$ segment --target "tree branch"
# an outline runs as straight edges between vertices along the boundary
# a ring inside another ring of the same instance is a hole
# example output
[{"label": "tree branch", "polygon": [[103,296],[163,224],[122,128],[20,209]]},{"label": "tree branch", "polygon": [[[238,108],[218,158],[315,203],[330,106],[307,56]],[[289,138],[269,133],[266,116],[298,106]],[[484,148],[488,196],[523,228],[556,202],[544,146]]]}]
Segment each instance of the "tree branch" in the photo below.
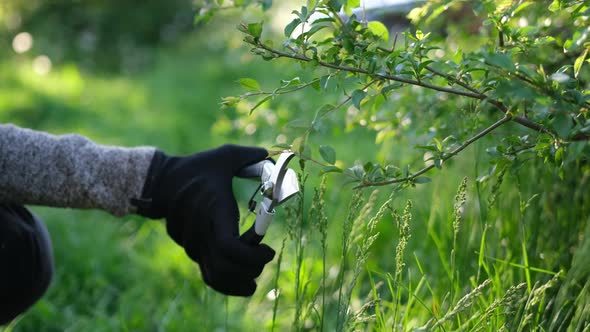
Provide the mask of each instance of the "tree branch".
[{"label": "tree branch", "polygon": [[306,62],[316,61],[320,65],[327,68],[335,69],[354,73],[363,74],[375,77],[423,87],[438,91],[464,96],[477,99],[482,99],[481,95],[470,92],[440,86],[428,83],[399,76],[383,73],[373,73],[361,68],[337,65],[319,60],[310,58],[294,52],[293,54],[280,51],[270,47],[262,43],[258,43],[256,46],[272,53],[279,57],[284,57]]},{"label": "tree branch", "polygon": [[[461,145],[442,158],[443,162],[453,157],[470,145],[474,142],[485,136],[491,132],[505,123],[509,122],[513,118],[509,115],[505,115],[504,117],[485,129],[480,132],[466,141]],[[379,182],[370,182],[364,181],[355,187],[355,189],[374,186],[381,186],[404,182],[412,180],[427,172],[436,166],[432,164],[404,178],[400,178]]]},{"label": "tree branch", "polygon": [[[508,112],[508,107],[501,102],[490,98],[485,94],[474,88],[462,81],[450,75],[441,72],[429,66],[425,68],[434,74],[442,77],[474,93],[479,95],[481,100],[486,100],[505,114]],[[520,115],[513,117],[514,122],[518,123],[524,126],[539,132],[546,133],[550,135],[555,139],[555,134],[543,126],[535,122],[530,120],[523,116]]]},{"label": "tree branch", "polygon": [[[469,91],[464,91],[436,85],[421,81],[406,78],[394,75],[381,73],[371,73],[361,68],[337,65],[322,61],[316,60],[318,64],[324,67],[350,72],[368,75],[379,78],[423,87],[437,91],[458,95],[480,100],[485,100],[497,108],[506,115],[508,114],[508,107],[501,102],[490,98],[485,94],[463,82],[451,76],[427,67],[428,70],[457,84]],[[556,135],[545,127],[523,116],[510,116],[515,122],[541,133],[546,133],[550,135],[555,139]],[[274,54],[278,57],[284,57],[306,62],[314,61],[314,59],[295,53],[287,53],[270,47],[262,43],[258,42],[256,46],[261,48]]]},{"label": "tree branch", "polygon": [[574,135],[569,139],[572,141],[590,141],[590,133],[585,133],[581,132]]}]

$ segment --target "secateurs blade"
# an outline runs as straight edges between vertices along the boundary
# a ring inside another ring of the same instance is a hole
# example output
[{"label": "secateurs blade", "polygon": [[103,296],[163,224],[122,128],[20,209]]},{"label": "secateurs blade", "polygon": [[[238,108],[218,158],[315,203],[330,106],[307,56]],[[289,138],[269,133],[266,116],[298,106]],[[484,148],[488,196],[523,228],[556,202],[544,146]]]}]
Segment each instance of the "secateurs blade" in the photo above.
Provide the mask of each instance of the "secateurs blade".
[{"label": "secateurs blade", "polygon": [[[263,197],[256,215],[256,220],[253,226],[241,236],[241,239],[250,244],[256,244],[260,243],[270,224],[275,213],[275,208],[285,202],[299,192],[299,186],[296,174],[293,170],[287,167],[289,162],[295,155],[292,151],[284,151],[280,155],[275,164],[270,160],[264,160],[255,164],[243,168],[238,174],[239,177],[248,178],[260,178],[261,183],[260,188],[260,192]],[[251,203],[250,207],[253,212],[255,205]]]}]

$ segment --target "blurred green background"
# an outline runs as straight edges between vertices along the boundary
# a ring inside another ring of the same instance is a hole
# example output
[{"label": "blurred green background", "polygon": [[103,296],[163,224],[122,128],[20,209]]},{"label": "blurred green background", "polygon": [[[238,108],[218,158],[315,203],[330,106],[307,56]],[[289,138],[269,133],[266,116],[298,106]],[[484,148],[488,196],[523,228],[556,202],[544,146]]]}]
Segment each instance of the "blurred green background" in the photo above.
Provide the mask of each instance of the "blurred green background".
[{"label": "blurred green background", "polygon": [[[265,105],[249,117],[247,104],[234,109],[220,110],[221,97],[242,93],[237,79],[252,76],[269,89],[284,79],[306,75],[305,71],[280,61],[265,62],[251,55],[241,41],[242,36],[234,27],[241,21],[274,20],[297,6],[292,2],[277,2],[269,13],[254,7],[246,11],[223,11],[207,25],[193,25],[195,6],[191,0],[157,1],[90,1],[86,2],[3,0],[0,9],[0,121],[57,134],[77,132],[103,144],[130,146],[153,145],[171,154],[186,154],[228,143],[272,147],[301,135],[302,129],[288,124],[294,119],[311,119],[316,109],[332,96],[311,91],[283,98],[280,103]],[[198,269],[167,236],[161,223],[130,215],[120,220],[103,212],[34,207],[34,211],[45,220],[53,239],[57,272],[48,294],[9,328],[15,331],[248,331],[267,329],[271,321],[273,300],[270,296],[276,259],[259,279],[259,290],[251,299],[227,298],[208,289],[201,281]],[[541,162],[531,161],[520,177],[503,186],[498,209],[487,216],[491,226],[488,232],[489,254],[501,260],[493,265],[505,289],[526,279],[523,269],[508,263],[523,264],[521,243],[526,243],[530,266],[555,272],[570,265],[580,233],[588,221],[587,170],[579,169],[561,181],[555,172],[539,167]],[[469,176],[469,196],[460,241],[464,250],[456,255],[465,288],[482,280],[469,280],[477,269],[477,256],[482,230],[482,211],[475,195],[478,189],[487,198],[490,187],[475,187],[475,179],[488,168],[483,139],[433,177],[433,182],[403,193],[394,201],[401,211],[407,197],[414,201],[412,239],[407,250],[409,274],[419,275],[415,260],[420,260],[433,288],[441,288],[441,299],[450,281],[445,277],[452,236],[451,214],[453,197],[463,176]],[[425,133],[413,133],[376,146],[374,133],[360,126],[347,126],[343,116],[336,116],[313,139],[312,147],[328,141],[338,152],[339,164],[352,165],[356,160],[395,159],[407,164],[417,159],[411,149]],[[340,229],[353,188],[337,175],[328,179],[329,269],[337,263]],[[381,235],[373,247],[368,269],[381,274],[393,271],[398,233],[390,219],[379,224]],[[285,293],[279,312],[280,331],[290,325],[294,303],[289,290],[294,262],[291,242],[287,242],[282,270]],[[279,250],[285,229],[281,211],[265,240]],[[311,230],[306,258],[311,270],[317,271],[321,257],[318,252],[319,241]],[[235,192],[242,209],[256,185],[237,180]],[[352,304],[358,308],[371,288],[364,273]],[[526,200],[539,193],[522,219],[519,212],[519,198]],[[319,170],[310,165],[309,193],[319,181]],[[552,275],[528,270],[535,280],[545,281]],[[413,94],[409,88],[401,98],[409,105]],[[312,287],[317,287],[317,276],[310,275]],[[381,199],[388,194],[388,188],[381,188]],[[278,34],[284,23],[277,19]]]}]

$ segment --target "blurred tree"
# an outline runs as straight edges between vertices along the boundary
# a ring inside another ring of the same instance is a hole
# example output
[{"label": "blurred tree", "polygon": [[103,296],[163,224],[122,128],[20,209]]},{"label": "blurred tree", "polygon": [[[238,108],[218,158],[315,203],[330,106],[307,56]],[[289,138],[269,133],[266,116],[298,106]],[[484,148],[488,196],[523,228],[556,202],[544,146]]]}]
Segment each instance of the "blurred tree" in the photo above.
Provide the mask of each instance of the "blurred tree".
[{"label": "blurred tree", "polygon": [[65,0],[47,1],[4,0],[0,12],[0,20],[5,22],[0,27],[0,34],[10,39],[20,32],[26,31],[34,37],[34,48],[37,54],[45,54],[54,62],[76,61],[86,69],[136,71],[150,63],[153,47],[161,43],[174,41],[184,33],[191,30],[193,18],[193,0],[173,0],[164,2],[155,0],[149,0],[138,2],[128,0],[84,1],[69,1]]}]

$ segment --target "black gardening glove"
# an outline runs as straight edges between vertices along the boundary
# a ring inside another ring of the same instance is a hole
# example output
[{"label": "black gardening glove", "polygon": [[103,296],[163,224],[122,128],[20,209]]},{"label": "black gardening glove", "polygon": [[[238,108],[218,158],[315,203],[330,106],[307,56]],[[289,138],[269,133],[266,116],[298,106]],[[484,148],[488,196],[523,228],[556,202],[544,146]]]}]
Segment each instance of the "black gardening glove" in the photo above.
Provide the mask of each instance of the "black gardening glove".
[{"label": "black gardening glove", "polygon": [[181,157],[171,157],[158,150],[151,164],[141,199],[132,201],[138,208],[138,214],[154,219],[165,218],[167,231],[174,241],[184,248],[189,257],[199,264],[205,283],[217,291],[229,295],[249,296],[253,294],[256,288],[255,278],[260,275],[265,264],[273,259],[275,252],[265,244],[249,245],[239,239],[239,210],[232,191],[232,178],[244,167],[268,158],[268,153],[265,149],[232,145],[225,145],[219,148]]}]

